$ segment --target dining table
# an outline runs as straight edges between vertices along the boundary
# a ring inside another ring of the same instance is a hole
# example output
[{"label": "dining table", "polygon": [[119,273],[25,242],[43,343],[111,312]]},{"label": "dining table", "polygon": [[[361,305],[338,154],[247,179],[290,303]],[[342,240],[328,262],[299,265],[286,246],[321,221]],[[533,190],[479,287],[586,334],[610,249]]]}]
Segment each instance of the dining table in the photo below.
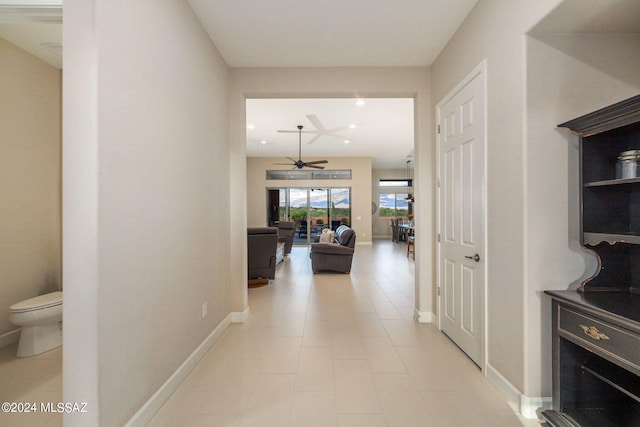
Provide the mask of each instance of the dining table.
[{"label": "dining table", "polygon": [[403,242],[407,241],[407,237],[413,235],[414,233],[414,226],[409,224],[398,224],[397,226],[398,230],[396,243],[403,241],[401,242]]}]

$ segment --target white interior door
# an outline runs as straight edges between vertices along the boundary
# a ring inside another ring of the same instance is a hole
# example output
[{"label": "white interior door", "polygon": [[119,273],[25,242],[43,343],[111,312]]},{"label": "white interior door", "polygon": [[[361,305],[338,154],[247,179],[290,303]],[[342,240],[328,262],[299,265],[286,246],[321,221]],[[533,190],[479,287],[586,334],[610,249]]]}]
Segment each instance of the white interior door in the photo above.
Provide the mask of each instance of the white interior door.
[{"label": "white interior door", "polygon": [[482,367],[483,361],[484,335],[485,256],[484,243],[484,181],[485,171],[484,148],[485,143],[484,128],[485,117],[484,106],[483,69],[479,67],[437,106],[438,134],[438,179],[439,185],[438,224],[439,228],[438,263],[439,327],[477,364]]}]

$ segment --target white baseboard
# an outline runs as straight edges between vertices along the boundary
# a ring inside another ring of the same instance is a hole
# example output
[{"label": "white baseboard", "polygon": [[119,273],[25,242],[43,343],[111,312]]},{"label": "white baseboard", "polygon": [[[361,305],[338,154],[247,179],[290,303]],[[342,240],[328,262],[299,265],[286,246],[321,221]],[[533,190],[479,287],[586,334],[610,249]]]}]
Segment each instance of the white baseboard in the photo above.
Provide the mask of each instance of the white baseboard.
[{"label": "white baseboard", "polygon": [[186,377],[212,346],[220,337],[225,330],[232,322],[233,313],[230,313],[214,330],[191,354],[180,366],[136,413],[126,424],[125,427],[130,427],[145,426],[173,393]]},{"label": "white baseboard", "polygon": [[20,334],[21,330],[19,327],[18,329],[16,329],[0,335],[0,348],[3,348],[11,345],[19,341]]},{"label": "white baseboard", "polygon": [[521,414],[524,418],[531,419],[539,419],[538,412],[541,409],[551,409],[553,400],[549,397],[535,397],[525,396],[492,366],[488,364],[486,369],[487,379],[503,394],[513,411]]},{"label": "white baseboard", "polygon": [[542,410],[552,409],[552,397],[532,397],[521,395],[520,408],[520,412],[522,416],[528,419],[539,419],[539,411]]},{"label": "white baseboard", "polygon": [[245,323],[246,321],[249,317],[250,312],[250,308],[248,305],[245,310],[242,312],[232,312],[231,315],[231,322],[234,323]]},{"label": "white baseboard", "polygon": [[514,386],[501,374],[489,364],[486,365],[486,377],[503,395],[507,400],[507,402],[514,412],[519,413],[520,411],[520,391]]},{"label": "white baseboard", "polygon": [[365,246],[363,245],[371,246],[373,244],[372,241],[366,241],[364,242],[356,242],[356,245],[361,245]]},{"label": "white baseboard", "polygon": [[433,313],[429,312],[422,312],[415,309],[414,312],[414,318],[420,323],[432,323],[433,321]]}]

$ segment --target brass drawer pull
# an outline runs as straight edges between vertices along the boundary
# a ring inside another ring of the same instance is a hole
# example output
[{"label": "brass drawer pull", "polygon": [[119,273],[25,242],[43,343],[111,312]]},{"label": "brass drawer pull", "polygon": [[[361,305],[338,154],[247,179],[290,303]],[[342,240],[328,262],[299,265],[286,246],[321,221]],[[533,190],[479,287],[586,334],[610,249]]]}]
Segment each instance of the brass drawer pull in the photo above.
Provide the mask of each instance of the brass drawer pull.
[{"label": "brass drawer pull", "polygon": [[599,331],[596,327],[592,326],[579,325],[584,331],[585,334],[592,338],[596,340],[609,340],[609,338],[606,334],[599,332]]}]

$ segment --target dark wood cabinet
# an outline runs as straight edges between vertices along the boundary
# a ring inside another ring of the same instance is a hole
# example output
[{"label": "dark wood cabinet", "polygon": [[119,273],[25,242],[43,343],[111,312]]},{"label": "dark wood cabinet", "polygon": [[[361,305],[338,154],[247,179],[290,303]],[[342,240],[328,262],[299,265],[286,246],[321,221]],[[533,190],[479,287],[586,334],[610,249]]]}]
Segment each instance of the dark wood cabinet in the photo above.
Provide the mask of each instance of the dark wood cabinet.
[{"label": "dark wood cabinet", "polygon": [[596,254],[599,262],[597,271],[575,291],[546,291],[553,301],[553,410],[542,412],[548,424],[559,427],[570,426],[596,427],[611,426],[640,426],[640,177],[621,178],[616,173],[616,165],[622,152],[640,149],[640,95],[559,125],[568,128],[580,137],[580,164],[581,244]]},{"label": "dark wood cabinet", "polygon": [[553,356],[553,410],[543,411],[543,416],[553,427],[636,427],[640,425],[640,310],[640,296],[634,293],[612,292],[607,295],[603,292],[547,291],[552,298]]},{"label": "dark wood cabinet", "polygon": [[600,267],[596,274],[582,285],[580,291],[616,290],[640,293],[640,177],[620,179],[616,177],[616,164],[621,153],[629,150],[640,149],[640,95],[559,125],[568,128],[580,137],[581,206],[582,210],[581,221],[582,244],[596,253],[600,260]]}]

